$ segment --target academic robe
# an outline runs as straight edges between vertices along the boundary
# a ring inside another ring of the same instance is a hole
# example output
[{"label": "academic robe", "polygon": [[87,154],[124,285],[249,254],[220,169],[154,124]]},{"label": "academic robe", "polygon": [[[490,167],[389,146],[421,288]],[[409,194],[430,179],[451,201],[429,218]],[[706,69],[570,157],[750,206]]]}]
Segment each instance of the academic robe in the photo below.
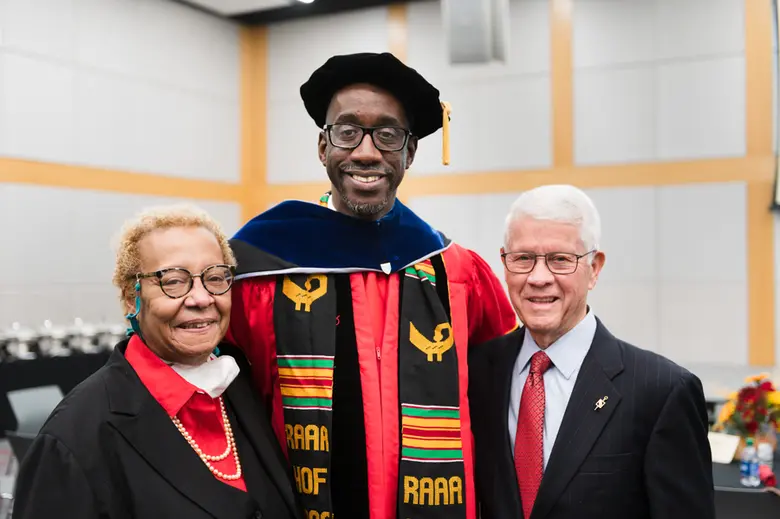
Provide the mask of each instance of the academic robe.
[{"label": "academic robe", "polygon": [[[336,363],[351,368],[336,371],[333,394],[333,431],[331,442],[334,478],[341,474],[338,481],[327,479],[333,495],[335,516],[353,519],[395,519],[399,495],[400,423],[398,397],[399,285],[403,272],[386,273],[371,271],[342,274],[336,288],[339,299],[345,299],[352,311],[347,323],[343,315],[337,315]],[[460,416],[466,479],[464,492],[468,519],[476,519],[473,475],[473,452],[468,405],[468,368],[466,360],[469,346],[506,334],[517,327],[516,317],[497,278],[485,261],[473,252],[452,242],[441,254],[446,270],[446,279],[441,284],[449,289],[449,309],[458,357]],[[245,277],[234,284],[231,325],[226,339],[240,346],[251,363],[255,382],[271,414],[272,426],[285,453],[290,439],[286,434],[277,361],[277,339],[273,315],[277,276]],[[312,224],[305,222],[298,228],[288,227],[286,233],[303,243],[320,239],[324,244],[308,244],[309,249],[347,256],[340,247],[360,247],[376,240],[371,231],[351,222],[345,224],[355,226],[354,234],[329,234],[328,221],[321,231],[310,227],[330,218],[340,225],[345,216],[304,207],[303,211],[313,211]],[[392,239],[403,242],[404,236],[387,235],[382,239],[380,249],[393,250]],[[405,214],[397,217],[408,230],[421,223]],[[244,245],[233,240],[241,266]],[[405,239],[415,245],[415,233],[410,231]],[[392,226],[392,216],[376,225]],[[269,221],[283,221],[282,216],[268,216]],[[326,258],[335,262],[350,260]],[[265,243],[277,243],[269,238]]]}]

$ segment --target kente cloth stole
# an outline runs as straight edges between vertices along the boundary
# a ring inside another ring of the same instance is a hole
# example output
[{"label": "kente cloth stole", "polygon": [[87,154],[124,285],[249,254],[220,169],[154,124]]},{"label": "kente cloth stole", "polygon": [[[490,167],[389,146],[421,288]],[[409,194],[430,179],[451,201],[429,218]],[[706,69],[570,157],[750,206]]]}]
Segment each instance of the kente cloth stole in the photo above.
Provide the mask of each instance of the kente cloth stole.
[{"label": "kente cloth stole", "polygon": [[[399,331],[399,436],[401,445],[397,497],[399,519],[466,519],[465,476],[460,425],[458,359],[449,315],[436,288],[436,266],[443,268],[441,254],[401,270],[401,301]],[[334,274],[282,274],[277,277],[274,310],[278,365],[288,451],[301,503],[307,511],[318,511],[317,517],[333,517],[329,487],[332,404],[333,378],[336,344],[336,284]]]}]

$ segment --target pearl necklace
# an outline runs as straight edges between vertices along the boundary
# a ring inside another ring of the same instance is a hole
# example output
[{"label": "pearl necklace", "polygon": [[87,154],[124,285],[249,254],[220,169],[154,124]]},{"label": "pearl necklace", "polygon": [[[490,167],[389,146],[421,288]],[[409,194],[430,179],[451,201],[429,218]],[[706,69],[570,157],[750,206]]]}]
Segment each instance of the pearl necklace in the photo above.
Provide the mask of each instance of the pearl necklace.
[{"label": "pearl necklace", "polygon": [[[240,464],[239,457],[230,423],[228,419],[224,403],[221,396],[218,399],[220,405],[221,413],[227,444],[226,450],[221,455],[209,455],[204,453],[191,435],[176,416],[171,416],[172,421],[182,435],[201,459],[210,471],[217,477],[226,480],[237,480],[241,478],[242,474],[242,469]],[[226,459],[231,452],[233,453],[237,470],[235,474],[228,475],[215,468],[210,461],[220,461]]]}]

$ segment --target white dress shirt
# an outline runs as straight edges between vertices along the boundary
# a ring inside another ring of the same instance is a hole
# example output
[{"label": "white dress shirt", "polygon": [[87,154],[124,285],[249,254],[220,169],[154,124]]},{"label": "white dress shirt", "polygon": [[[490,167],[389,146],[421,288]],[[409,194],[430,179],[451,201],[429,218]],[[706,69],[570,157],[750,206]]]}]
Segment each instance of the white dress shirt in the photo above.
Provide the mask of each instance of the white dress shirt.
[{"label": "white dress shirt", "polygon": [[[590,348],[596,329],[597,324],[594,314],[589,310],[584,319],[568,332],[544,350],[553,363],[543,376],[545,395],[545,409],[543,439],[543,451],[544,469],[546,467],[570,397],[583,361]],[[530,368],[530,359],[536,352],[541,351],[526,327],[522,347],[514,365],[511,382],[510,399],[508,414],[508,427],[512,446],[514,450],[519,408],[524,387]]]}]

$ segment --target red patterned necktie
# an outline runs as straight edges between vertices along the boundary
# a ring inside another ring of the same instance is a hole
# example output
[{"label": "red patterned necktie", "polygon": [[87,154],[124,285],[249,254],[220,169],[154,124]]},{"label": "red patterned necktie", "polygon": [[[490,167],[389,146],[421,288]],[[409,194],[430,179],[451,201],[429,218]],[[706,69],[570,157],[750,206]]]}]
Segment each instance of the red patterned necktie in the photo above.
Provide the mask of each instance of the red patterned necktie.
[{"label": "red patterned necktie", "polygon": [[530,370],[523,391],[518,416],[518,420],[514,453],[515,465],[522,504],[525,519],[530,519],[532,509],[541,481],[543,473],[543,432],[545,408],[545,393],[543,375],[551,365],[551,361],[544,351],[539,351],[532,356],[530,363]]}]

